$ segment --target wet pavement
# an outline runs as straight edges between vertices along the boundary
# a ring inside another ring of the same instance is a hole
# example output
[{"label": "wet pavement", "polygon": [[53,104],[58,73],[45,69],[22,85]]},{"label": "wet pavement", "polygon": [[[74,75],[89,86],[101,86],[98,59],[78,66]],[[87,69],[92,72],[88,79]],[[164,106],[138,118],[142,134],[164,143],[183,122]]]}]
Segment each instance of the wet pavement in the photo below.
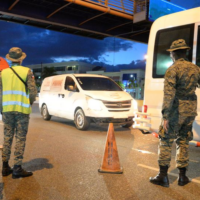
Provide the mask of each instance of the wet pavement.
[{"label": "wet pavement", "polygon": [[[171,165],[169,172],[170,188],[165,188],[149,183],[149,177],[156,175],[158,170],[157,159],[157,153],[158,139],[149,134],[144,135],[138,129],[124,129],[118,126],[115,127],[115,134],[120,162],[123,169],[123,174],[115,174],[99,173],[98,170],[102,160],[104,152],[107,131],[108,127],[104,126],[92,125],[88,131],[78,131],[73,123],[64,119],[54,117],[49,121],[44,121],[39,114],[38,104],[34,104],[31,116],[26,148],[23,163],[23,167],[27,170],[33,171],[34,175],[28,178],[12,179],[12,176],[4,177],[0,176],[0,199],[9,200],[161,200],[200,200],[200,148],[190,146],[190,167],[187,174],[192,180],[191,184],[181,187],[177,185],[177,179],[178,171],[175,166],[175,145],[173,149]],[[2,142],[3,126],[0,120],[0,145]],[[10,160],[10,165],[13,165],[13,151]],[[2,166],[0,165],[0,171]]]}]

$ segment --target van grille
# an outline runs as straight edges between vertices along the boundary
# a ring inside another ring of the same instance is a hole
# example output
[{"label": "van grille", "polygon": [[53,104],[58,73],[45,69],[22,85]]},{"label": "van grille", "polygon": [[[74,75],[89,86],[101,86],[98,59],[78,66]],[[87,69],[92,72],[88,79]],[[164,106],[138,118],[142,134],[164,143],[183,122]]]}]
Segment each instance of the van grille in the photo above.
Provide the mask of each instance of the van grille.
[{"label": "van grille", "polygon": [[129,111],[131,106],[131,100],[127,101],[123,101],[113,102],[107,101],[103,101],[104,105],[108,108],[108,111],[112,112]]},{"label": "van grille", "polygon": [[130,110],[128,109],[124,110],[107,110],[110,112],[126,112]]}]

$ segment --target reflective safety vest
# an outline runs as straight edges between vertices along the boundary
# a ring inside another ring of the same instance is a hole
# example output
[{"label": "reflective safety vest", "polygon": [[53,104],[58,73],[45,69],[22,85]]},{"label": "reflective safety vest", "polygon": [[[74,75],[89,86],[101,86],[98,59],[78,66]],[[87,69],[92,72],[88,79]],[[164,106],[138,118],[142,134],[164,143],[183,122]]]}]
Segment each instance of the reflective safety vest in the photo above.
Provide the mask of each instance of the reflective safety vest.
[{"label": "reflective safety vest", "polygon": [[[2,102],[3,112],[13,112],[13,111],[22,113],[26,114],[30,114],[31,113],[31,109],[29,97],[29,91],[26,92],[26,89],[24,84],[10,68],[8,68],[3,70],[1,74],[2,82]],[[22,79],[25,83],[28,74],[29,68],[24,67],[20,66],[13,66],[13,68],[18,74]]]}]

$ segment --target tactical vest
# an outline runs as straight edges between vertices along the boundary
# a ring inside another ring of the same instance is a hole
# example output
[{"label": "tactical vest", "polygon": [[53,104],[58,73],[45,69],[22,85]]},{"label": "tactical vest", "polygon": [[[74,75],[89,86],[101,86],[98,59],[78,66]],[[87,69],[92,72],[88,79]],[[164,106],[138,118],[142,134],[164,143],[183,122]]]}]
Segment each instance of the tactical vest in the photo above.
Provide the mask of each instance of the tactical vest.
[{"label": "tactical vest", "polygon": [[[10,68],[8,68],[3,70],[1,74],[2,80],[2,102],[3,112],[13,112],[13,111],[22,113],[26,114],[30,114],[31,113],[31,109],[29,97],[29,91],[26,92],[26,89],[24,84]],[[14,66],[13,68],[18,74],[22,79],[25,83],[28,74],[29,68],[24,67],[20,66]]]}]

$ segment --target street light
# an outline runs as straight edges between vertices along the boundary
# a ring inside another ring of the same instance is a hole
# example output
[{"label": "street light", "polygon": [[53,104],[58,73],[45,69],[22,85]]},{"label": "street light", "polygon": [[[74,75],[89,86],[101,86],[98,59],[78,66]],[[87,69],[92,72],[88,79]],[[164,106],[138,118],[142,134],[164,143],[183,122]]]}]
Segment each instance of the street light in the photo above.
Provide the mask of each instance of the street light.
[{"label": "street light", "polygon": [[42,62],[41,63],[41,76],[42,78],[42,73],[43,69]]}]

